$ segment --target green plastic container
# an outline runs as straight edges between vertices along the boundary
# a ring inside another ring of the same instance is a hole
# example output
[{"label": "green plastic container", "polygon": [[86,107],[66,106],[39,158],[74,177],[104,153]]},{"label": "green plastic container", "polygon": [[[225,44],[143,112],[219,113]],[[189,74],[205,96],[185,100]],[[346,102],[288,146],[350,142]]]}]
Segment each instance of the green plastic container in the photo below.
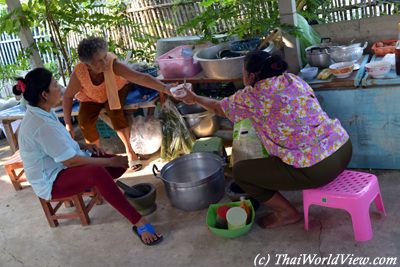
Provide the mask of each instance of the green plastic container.
[{"label": "green plastic container", "polygon": [[245,234],[250,231],[255,219],[255,212],[250,200],[246,200],[246,204],[250,207],[251,211],[251,218],[250,222],[243,227],[238,229],[224,229],[216,228],[216,210],[221,206],[228,205],[226,206],[236,207],[240,206],[240,202],[233,202],[218,204],[211,204],[208,209],[206,220],[206,222],[210,231],[219,236],[226,238],[234,238]]}]

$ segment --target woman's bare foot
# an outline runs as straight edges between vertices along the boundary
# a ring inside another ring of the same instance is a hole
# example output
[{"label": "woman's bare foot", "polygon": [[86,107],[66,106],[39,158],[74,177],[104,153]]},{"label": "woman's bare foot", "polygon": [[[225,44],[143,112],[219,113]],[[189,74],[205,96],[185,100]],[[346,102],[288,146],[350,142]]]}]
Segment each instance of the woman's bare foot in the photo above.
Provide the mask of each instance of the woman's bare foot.
[{"label": "woman's bare foot", "polygon": [[273,228],[298,222],[302,217],[293,205],[283,196],[277,191],[270,199],[263,203],[266,206],[272,209],[273,213],[263,217],[258,220],[258,224],[263,228]]},{"label": "woman's bare foot", "polygon": [[268,228],[268,229],[296,223],[301,220],[302,216],[297,211],[295,212],[276,212],[272,213],[260,218],[257,222],[260,227],[264,228]]}]

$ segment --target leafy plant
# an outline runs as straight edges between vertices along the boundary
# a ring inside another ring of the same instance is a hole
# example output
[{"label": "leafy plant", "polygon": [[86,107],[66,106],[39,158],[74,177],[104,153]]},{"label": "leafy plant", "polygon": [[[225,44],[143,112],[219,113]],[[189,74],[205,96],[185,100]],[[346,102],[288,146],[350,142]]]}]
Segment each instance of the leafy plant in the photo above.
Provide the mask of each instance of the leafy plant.
[{"label": "leafy plant", "polygon": [[[122,0],[112,0],[106,1],[88,0],[84,1],[78,0],[62,0],[58,1],[44,0],[30,0],[22,4],[22,9],[17,9],[10,13],[5,12],[4,10],[0,11],[0,33],[5,32],[10,34],[19,32],[21,26],[25,26],[30,28],[37,27],[47,34],[45,42],[36,43],[38,49],[42,54],[51,53],[57,61],[56,66],[53,61],[50,66],[54,71],[57,64],[58,73],[64,78],[72,73],[73,66],[77,61],[77,54],[75,48],[68,45],[71,35],[80,38],[92,35],[104,36],[110,44],[110,50],[118,54],[124,54],[123,50],[122,38],[115,35],[111,36],[111,30],[115,33],[122,33],[121,27],[128,26],[139,32],[140,27],[129,19],[125,11],[126,7]],[[143,47],[147,47],[146,43]]]},{"label": "leafy plant", "polygon": [[319,17],[320,12],[318,11],[323,9],[323,7],[328,7],[331,1],[327,0],[296,0],[296,9],[305,19],[313,24],[323,23],[327,21]]},{"label": "leafy plant", "polygon": [[202,0],[200,3],[201,8],[205,10],[199,14],[182,26],[179,30],[181,32],[184,30],[194,28],[207,40],[212,40],[212,36],[218,33],[226,33],[229,35],[237,35],[242,38],[249,38],[259,36],[263,36],[267,34],[273,29],[281,25],[279,19],[278,2],[275,0],[219,0],[215,1],[209,0]]},{"label": "leafy plant", "polygon": [[6,90],[11,91],[10,84],[13,84],[16,77],[22,76],[22,72],[23,72],[29,69],[30,65],[29,58],[28,60],[29,51],[23,50],[18,54],[17,59],[17,63],[11,64],[4,64],[0,62],[0,85],[2,90]]}]

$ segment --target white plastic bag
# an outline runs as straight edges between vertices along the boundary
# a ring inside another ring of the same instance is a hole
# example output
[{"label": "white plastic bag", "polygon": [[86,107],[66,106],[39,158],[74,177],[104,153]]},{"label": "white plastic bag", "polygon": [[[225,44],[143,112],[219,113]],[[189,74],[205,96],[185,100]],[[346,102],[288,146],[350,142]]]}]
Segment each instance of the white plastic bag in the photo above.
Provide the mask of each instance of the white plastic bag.
[{"label": "white plastic bag", "polygon": [[252,123],[250,119],[246,119],[239,122],[234,125],[232,150],[231,163],[232,167],[236,162],[244,160],[262,158],[268,157],[268,153],[261,142],[254,129]]},{"label": "white plastic bag", "polygon": [[142,116],[132,117],[131,133],[130,142],[133,149],[137,154],[152,154],[158,151],[161,145],[162,140],[161,127],[160,121],[151,116],[145,118]]}]

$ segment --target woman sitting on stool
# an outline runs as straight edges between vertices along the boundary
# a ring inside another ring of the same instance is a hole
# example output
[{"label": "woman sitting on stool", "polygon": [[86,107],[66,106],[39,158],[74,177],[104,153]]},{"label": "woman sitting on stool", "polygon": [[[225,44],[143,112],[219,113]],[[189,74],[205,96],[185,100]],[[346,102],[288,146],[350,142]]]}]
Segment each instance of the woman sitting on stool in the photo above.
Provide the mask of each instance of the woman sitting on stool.
[{"label": "woman sitting on stool", "polygon": [[151,225],[144,220],[141,216],[128,202],[113,180],[121,176],[126,170],[128,166],[127,157],[107,155],[94,144],[79,144],[73,140],[70,134],[60,122],[52,109],[59,101],[61,97],[61,91],[51,72],[43,68],[38,68],[29,72],[24,79],[20,79],[23,89],[23,96],[28,103],[26,113],[22,121],[18,138],[21,158],[23,162],[26,175],[36,195],[45,200],[61,198],[83,192],[88,189],[95,186],[99,192],[107,201],[133,224],[134,233],[138,235],[143,243],[147,245],[157,244],[163,237],[156,233]]}]

